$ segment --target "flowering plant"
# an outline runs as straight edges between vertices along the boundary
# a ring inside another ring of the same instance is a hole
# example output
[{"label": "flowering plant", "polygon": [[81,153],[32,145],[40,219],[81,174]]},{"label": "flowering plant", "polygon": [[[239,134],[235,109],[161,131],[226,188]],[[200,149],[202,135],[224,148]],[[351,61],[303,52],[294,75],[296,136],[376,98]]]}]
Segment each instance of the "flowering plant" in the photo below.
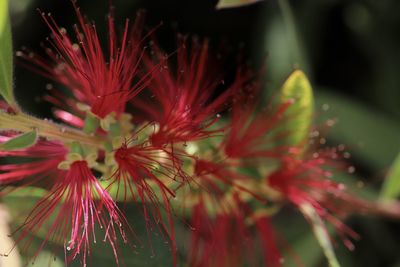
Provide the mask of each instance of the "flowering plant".
[{"label": "flowering plant", "polygon": [[[50,248],[52,255],[63,256],[65,264],[79,263],[84,266],[91,261],[92,251],[99,241],[106,243],[108,253],[113,254],[117,265],[127,265],[120,252],[122,245],[139,254],[144,243],[149,244],[151,255],[158,253],[153,244],[153,235],[159,234],[170,249],[170,265],[207,266],[283,266],[290,260],[302,265],[301,255],[285,256],[290,249],[273,220],[284,206],[290,206],[298,210],[309,224],[325,255],[330,266],[339,266],[333,247],[333,232],[339,236],[346,247],[353,250],[353,241],[360,236],[341,220],[347,216],[359,212],[396,217],[400,216],[400,207],[397,202],[379,203],[359,197],[335,178],[339,173],[354,172],[354,168],[346,163],[348,153],[344,146],[326,147],[318,129],[312,122],[315,115],[311,84],[302,70],[294,69],[274,97],[264,104],[258,98],[264,85],[260,75],[243,64],[235,70],[234,78],[226,83],[219,60],[212,56],[208,42],[179,37],[175,53],[167,54],[153,40],[152,31],[144,33],[144,15],[139,13],[134,23],[126,21],[121,36],[117,32],[112,11],[108,16],[108,47],[104,50],[95,25],[87,20],[73,0],[78,22],[70,32],[59,26],[50,13],[40,13],[51,32],[45,57],[26,50],[15,53],[22,64],[55,83],[44,99],[53,105],[55,122],[30,115],[17,102],[12,91],[12,51],[6,5],[4,0],[1,9],[1,79],[0,144],[0,156],[4,159],[0,166],[1,197],[6,200],[21,196],[33,196],[35,200],[22,222],[11,236],[15,243],[3,256],[11,254],[18,248],[35,260],[43,249]],[[179,244],[177,237],[183,230],[177,228],[178,220],[186,227],[185,245]],[[135,221],[129,219],[130,203],[136,203],[134,212],[140,214]],[[146,242],[137,228],[144,223]]]}]

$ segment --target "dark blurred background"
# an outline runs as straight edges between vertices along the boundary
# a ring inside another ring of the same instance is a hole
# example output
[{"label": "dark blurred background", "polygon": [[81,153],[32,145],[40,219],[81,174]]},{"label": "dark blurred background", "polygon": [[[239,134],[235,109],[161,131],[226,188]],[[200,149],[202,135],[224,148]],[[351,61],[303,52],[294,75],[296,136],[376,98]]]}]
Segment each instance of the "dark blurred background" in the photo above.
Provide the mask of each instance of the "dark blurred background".
[{"label": "dark blurred background", "polygon": [[[113,0],[117,24],[121,27],[125,18],[134,18],[138,9],[145,9],[147,13],[146,25],[148,29],[154,29],[162,20],[163,24],[155,33],[161,46],[168,52],[176,49],[176,33],[181,33],[203,38],[208,37],[215,52],[221,52],[221,46],[229,64],[243,61],[256,69],[265,63],[266,69],[266,92],[273,93],[296,65],[306,71],[314,86],[316,100],[317,122],[323,124],[329,119],[336,120],[336,125],[326,131],[328,143],[332,145],[347,144],[352,155],[350,161],[357,168],[353,178],[343,178],[369,196],[377,196],[382,182],[400,147],[400,0],[301,0],[287,1],[269,0],[239,8],[215,10],[216,0],[187,1],[183,0]],[[353,217],[348,220],[349,225],[363,236],[354,252],[348,252],[338,244],[339,259],[344,266],[400,266],[400,237],[399,224],[386,219]],[[44,12],[51,12],[58,24],[72,31],[72,26],[76,20],[70,0],[10,0],[11,7],[15,50],[25,46],[37,52],[42,52],[40,45],[50,33],[35,8],[39,8]],[[48,81],[16,64],[16,92],[18,100],[25,109],[40,116],[51,116],[50,105],[39,100],[45,92]],[[307,225],[292,225],[282,217],[282,228],[290,232],[291,243],[305,259],[306,266],[326,266],[317,245],[310,240]],[[94,20],[101,34],[106,35],[106,15],[109,9],[108,0],[79,0],[78,4],[90,20]]]}]

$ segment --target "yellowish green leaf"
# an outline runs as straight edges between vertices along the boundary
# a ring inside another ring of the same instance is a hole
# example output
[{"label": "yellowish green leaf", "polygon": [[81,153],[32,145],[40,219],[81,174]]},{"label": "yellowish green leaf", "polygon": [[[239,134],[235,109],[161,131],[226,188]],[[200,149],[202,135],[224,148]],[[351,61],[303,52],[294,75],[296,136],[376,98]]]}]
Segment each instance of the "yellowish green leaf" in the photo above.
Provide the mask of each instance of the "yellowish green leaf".
[{"label": "yellowish green leaf", "polygon": [[297,146],[305,142],[307,139],[309,133],[313,118],[314,103],[312,87],[306,75],[300,70],[294,70],[292,73],[284,83],[280,92],[280,102],[293,102],[285,113],[285,121],[283,126],[288,134],[287,138],[285,141],[288,145]]},{"label": "yellowish green leaf", "polygon": [[13,75],[13,66],[12,43],[12,39],[11,32],[10,21],[8,13],[8,0],[1,0],[0,3],[0,94],[5,100],[5,101],[11,105],[14,105],[15,102],[13,94],[13,85],[12,81]]}]

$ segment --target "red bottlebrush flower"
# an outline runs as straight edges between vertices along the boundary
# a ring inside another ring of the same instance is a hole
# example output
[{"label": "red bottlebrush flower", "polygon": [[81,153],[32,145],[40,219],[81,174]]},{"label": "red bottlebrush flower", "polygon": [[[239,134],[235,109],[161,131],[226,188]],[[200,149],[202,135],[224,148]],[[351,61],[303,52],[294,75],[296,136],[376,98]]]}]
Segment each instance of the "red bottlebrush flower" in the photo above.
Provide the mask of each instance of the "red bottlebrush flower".
[{"label": "red bottlebrush flower", "polygon": [[[12,183],[21,182],[25,185],[35,182],[38,182],[44,178],[50,176],[57,175],[58,171],[57,167],[60,162],[64,160],[67,150],[61,143],[54,141],[49,141],[41,139],[32,147],[25,149],[13,151],[0,151],[0,157],[32,158],[32,162],[20,163],[12,163],[0,165],[0,185],[7,185]],[[0,142],[2,143],[11,139],[15,135],[3,133],[0,137]]]},{"label": "red bottlebrush flower", "polygon": [[[126,102],[139,93],[146,86],[151,74],[144,75],[138,80],[137,76],[143,52],[141,45],[141,30],[143,26],[143,15],[137,18],[133,27],[129,30],[129,21],[126,20],[124,31],[119,41],[117,37],[113,15],[108,15],[108,52],[104,53],[94,24],[86,22],[76,4],[73,2],[79,22],[75,29],[75,40],[68,35],[65,29],[59,27],[49,13],[48,17],[42,12],[42,16],[51,31],[51,48],[46,49],[50,61],[32,53],[25,54],[21,52],[17,54],[33,64],[35,70],[44,76],[67,87],[78,101],[90,106],[90,111],[102,119],[111,112],[120,113],[124,111]],[[64,97],[61,102],[65,101]]]},{"label": "red bottlebrush flower", "polygon": [[250,206],[246,204],[244,199],[253,199],[265,202],[263,198],[252,192],[255,184],[253,180],[247,176],[239,173],[234,168],[239,166],[228,159],[219,163],[202,160],[196,160],[194,181],[201,189],[197,192],[189,192],[187,196],[191,204],[194,193],[198,195],[197,203],[192,210],[192,217],[191,226],[192,230],[189,254],[189,265],[198,267],[207,266],[243,266],[243,264],[251,264],[248,266],[260,266],[261,262],[256,260],[260,254],[264,256],[264,266],[280,266],[280,253],[275,242],[275,236],[272,226],[267,217],[255,215]]},{"label": "red bottlebrush flower", "polygon": [[[227,156],[231,158],[271,157],[276,157],[285,153],[289,150],[289,147],[278,145],[280,140],[284,138],[287,134],[279,128],[283,120],[283,116],[292,103],[288,102],[269,107],[255,115],[254,114],[256,110],[256,102],[254,99],[250,99],[250,103],[246,103],[243,101],[238,101],[232,109],[231,123],[229,127],[229,131],[223,143],[223,148]],[[250,96],[255,93],[250,92]]]},{"label": "red bottlebrush flower", "polygon": [[237,170],[233,170],[232,168],[241,166],[236,163],[231,162],[228,160],[223,161],[218,163],[204,160],[195,160],[195,177],[197,177],[196,182],[205,190],[209,193],[212,193],[218,195],[223,194],[224,190],[219,187],[223,184],[229,187],[233,190],[244,192],[261,201],[265,201],[265,199],[252,192],[251,187],[252,185],[251,180],[248,176],[238,173]]},{"label": "red bottlebrush flower", "polygon": [[[174,258],[174,266],[176,266],[176,249],[174,228],[171,209],[169,199],[176,194],[167,185],[172,181],[182,182],[177,179],[181,179],[177,162],[172,153],[168,154],[165,150],[161,150],[144,144],[129,146],[127,142],[114,152],[114,157],[118,165],[118,168],[111,178],[110,188],[115,183],[118,187],[117,198],[121,189],[125,201],[129,196],[143,203],[143,212],[146,222],[146,228],[150,231],[153,227],[151,219],[157,224],[156,226],[162,233],[167,232],[170,240]],[[164,209],[168,222],[165,223],[160,209]]]},{"label": "red bottlebrush flower", "polygon": [[324,152],[314,153],[314,157],[302,159],[288,156],[283,158],[280,169],[268,176],[268,182],[271,187],[281,192],[282,196],[296,206],[301,209],[304,204],[309,205],[315,210],[319,217],[325,220],[334,226],[337,232],[341,237],[344,243],[349,249],[353,249],[354,247],[349,237],[353,239],[358,239],[358,235],[339,220],[334,214],[338,214],[342,211],[335,205],[335,201],[325,201],[328,199],[342,195],[345,189],[343,184],[337,183],[330,178],[332,174],[326,167],[335,167],[332,163],[332,155],[337,156],[334,151],[328,150]]},{"label": "red bottlebrush flower", "polygon": [[[150,138],[154,146],[160,146],[171,143],[192,141],[207,137],[213,134],[221,131],[221,129],[216,129],[212,130],[208,128],[218,120],[218,112],[221,112],[228,104],[229,99],[241,88],[248,78],[245,74],[238,72],[237,77],[231,86],[218,96],[216,96],[216,90],[221,83],[221,79],[212,68],[215,64],[210,58],[208,54],[208,44],[205,40],[202,45],[192,42],[192,48],[189,50],[184,43],[177,52],[177,64],[176,68],[167,65],[154,75],[149,87],[154,99],[157,101],[157,105],[152,106],[136,101],[134,104],[149,114],[150,118],[156,122],[159,127]],[[155,48],[156,59],[164,63],[165,58],[161,51]],[[145,61],[149,69],[153,69],[154,65],[153,61],[147,58]],[[176,69],[176,73],[171,69]]]},{"label": "red bottlebrush flower", "polygon": [[36,253],[36,256],[48,240],[57,244],[64,244],[66,255],[64,260],[68,263],[80,256],[84,265],[90,252],[91,241],[96,243],[96,239],[95,230],[99,228],[104,231],[104,235],[101,240],[110,243],[117,262],[118,264],[118,247],[116,242],[118,233],[127,241],[123,227],[127,224],[126,220],[113,200],[106,190],[101,187],[98,181],[93,175],[85,161],[75,161],[70,166],[68,171],[59,171],[59,174],[54,184],[47,195],[37,203],[21,227],[20,233],[16,238],[16,243],[23,245],[21,249],[26,249],[30,244],[32,240],[31,234],[38,231],[44,226],[47,230],[44,240],[39,247]]},{"label": "red bottlebrush flower", "polygon": [[[281,266],[280,260],[281,258],[280,253],[275,242],[274,232],[268,218],[264,217],[256,218],[247,213],[250,208],[240,201],[236,194],[232,204],[227,204],[226,211],[220,211],[215,215],[210,215],[203,200],[192,209],[191,231],[192,231],[188,260],[190,266],[197,267],[216,267],[222,266],[237,267],[245,265],[254,266],[259,266],[263,265],[257,259],[257,252],[261,252],[264,257],[264,266],[273,267]],[[260,243],[256,242],[255,233],[259,236]],[[249,222],[254,222],[253,226],[249,225]],[[220,203],[223,210],[223,203]]]}]

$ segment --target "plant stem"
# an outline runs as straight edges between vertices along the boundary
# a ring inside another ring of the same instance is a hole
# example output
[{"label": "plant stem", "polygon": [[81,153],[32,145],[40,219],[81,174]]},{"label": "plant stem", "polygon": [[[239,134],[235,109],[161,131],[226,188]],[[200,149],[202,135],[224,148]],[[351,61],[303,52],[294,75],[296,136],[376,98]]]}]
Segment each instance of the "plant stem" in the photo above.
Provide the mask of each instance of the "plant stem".
[{"label": "plant stem", "polygon": [[24,113],[13,114],[9,114],[4,112],[0,112],[0,129],[14,130],[22,132],[28,132],[36,129],[39,135],[46,138],[53,139],[69,143],[75,141],[88,145],[99,147],[102,147],[102,143],[104,142],[104,139],[94,135],[89,135],[79,130],[66,126],[57,124],[50,121],[46,120],[39,119],[28,115]]}]

